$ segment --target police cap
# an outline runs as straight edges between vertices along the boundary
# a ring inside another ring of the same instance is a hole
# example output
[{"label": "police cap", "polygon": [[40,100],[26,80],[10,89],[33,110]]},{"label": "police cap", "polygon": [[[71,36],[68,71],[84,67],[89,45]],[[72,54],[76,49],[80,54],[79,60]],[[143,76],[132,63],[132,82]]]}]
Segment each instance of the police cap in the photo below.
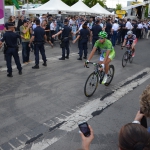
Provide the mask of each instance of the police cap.
[{"label": "police cap", "polygon": [[8,28],[13,27],[15,27],[14,23],[8,23],[7,26],[8,24]]},{"label": "police cap", "polygon": [[65,18],[64,23],[67,23],[68,21],[68,19],[66,19]]}]

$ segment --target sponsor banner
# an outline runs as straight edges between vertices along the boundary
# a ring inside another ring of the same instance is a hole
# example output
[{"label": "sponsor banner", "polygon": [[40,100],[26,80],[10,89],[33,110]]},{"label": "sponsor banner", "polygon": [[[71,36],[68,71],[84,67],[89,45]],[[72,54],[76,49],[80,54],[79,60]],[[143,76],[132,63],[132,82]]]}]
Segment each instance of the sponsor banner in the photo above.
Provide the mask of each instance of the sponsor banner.
[{"label": "sponsor banner", "polygon": [[4,28],[4,0],[0,0],[0,30],[3,30]]}]

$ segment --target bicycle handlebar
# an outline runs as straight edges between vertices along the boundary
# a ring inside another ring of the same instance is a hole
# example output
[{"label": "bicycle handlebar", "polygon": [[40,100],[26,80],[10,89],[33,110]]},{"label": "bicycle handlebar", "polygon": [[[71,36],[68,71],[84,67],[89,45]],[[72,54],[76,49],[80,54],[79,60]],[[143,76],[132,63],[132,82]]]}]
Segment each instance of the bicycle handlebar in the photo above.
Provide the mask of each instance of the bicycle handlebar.
[{"label": "bicycle handlebar", "polygon": [[99,65],[100,69],[102,66],[100,64],[92,62],[88,62],[88,64],[86,65],[85,63],[85,67],[88,68],[90,67],[86,66],[89,64],[98,65]]}]

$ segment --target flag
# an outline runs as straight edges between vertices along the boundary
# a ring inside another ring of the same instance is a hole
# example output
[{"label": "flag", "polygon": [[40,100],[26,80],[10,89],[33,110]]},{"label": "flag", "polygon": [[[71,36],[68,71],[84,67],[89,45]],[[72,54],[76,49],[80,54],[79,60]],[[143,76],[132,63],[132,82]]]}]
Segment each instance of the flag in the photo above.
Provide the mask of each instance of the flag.
[{"label": "flag", "polygon": [[13,3],[17,9],[19,9],[19,5],[17,0],[12,0]]}]

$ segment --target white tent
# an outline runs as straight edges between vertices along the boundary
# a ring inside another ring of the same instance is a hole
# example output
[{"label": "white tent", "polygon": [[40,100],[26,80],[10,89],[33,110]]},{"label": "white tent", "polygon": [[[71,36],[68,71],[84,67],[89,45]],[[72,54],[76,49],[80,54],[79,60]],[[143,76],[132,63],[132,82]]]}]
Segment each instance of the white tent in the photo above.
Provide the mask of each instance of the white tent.
[{"label": "white tent", "polygon": [[82,0],[79,0],[78,2],[71,6],[71,8],[72,12],[76,12],[85,13],[97,13],[94,11],[82,2]]},{"label": "white tent", "polygon": [[98,3],[90,9],[93,9],[91,10],[98,12],[96,13],[101,14],[112,15],[110,12],[105,9]]},{"label": "white tent", "polygon": [[28,13],[35,14],[39,14],[43,13],[44,14],[48,12],[51,13],[58,13],[58,11],[62,11],[69,12],[71,11],[71,7],[67,5],[60,0],[49,0],[48,2],[37,8],[31,9],[28,10]]},{"label": "white tent", "polygon": [[122,10],[127,10],[141,6],[142,6],[148,3],[143,2],[138,4],[132,5],[130,5],[126,7],[122,8]]}]

